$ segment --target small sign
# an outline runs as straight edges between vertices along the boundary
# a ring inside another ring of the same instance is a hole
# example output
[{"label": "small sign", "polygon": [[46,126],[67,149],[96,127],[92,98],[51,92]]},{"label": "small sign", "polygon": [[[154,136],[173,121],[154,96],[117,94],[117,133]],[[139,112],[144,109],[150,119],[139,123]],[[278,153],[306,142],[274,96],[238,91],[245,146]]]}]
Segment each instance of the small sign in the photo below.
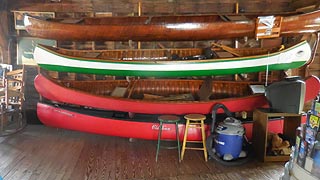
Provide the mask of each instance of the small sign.
[{"label": "small sign", "polygon": [[42,12],[26,11],[11,11],[14,13],[15,27],[16,30],[23,30],[25,29],[24,20],[24,15],[27,14],[31,16],[43,18],[53,18],[55,17],[55,13],[53,12]]},{"label": "small sign", "polygon": [[268,38],[272,38],[279,37],[281,28],[282,17],[278,16],[261,16],[256,19],[256,25],[255,34],[257,39]]},{"label": "small sign", "polygon": [[315,128],[318,129],[320,125],[320,117],[315,115],[311,114],[309,118],[309,125],[311,128]]}]

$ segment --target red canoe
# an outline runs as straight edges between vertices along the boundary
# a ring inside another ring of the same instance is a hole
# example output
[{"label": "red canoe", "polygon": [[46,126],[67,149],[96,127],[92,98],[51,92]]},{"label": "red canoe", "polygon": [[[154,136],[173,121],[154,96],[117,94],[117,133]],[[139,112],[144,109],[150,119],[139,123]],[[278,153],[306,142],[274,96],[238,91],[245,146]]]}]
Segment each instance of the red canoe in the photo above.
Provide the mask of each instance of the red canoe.
[{"label": "red canoe", "polygon": [[[157,139],[158,135],[159,123],[157,120],[156,116],[152,116],[150,121],[150,117],[146,118],[140,118],[143,120],[139,121],[130,118],[124,119],[117,119],[111,116],[110,117],[106,117],[110,112],[104,111],[100,111],[100,113],[95,110],[85,109],[81,109],[76,111],[77,108],[70,108],[66,109],[38,102],[37,107],[37,114],[40,121],[44,124],[48,126],[91,133],[113,136],[132,138],[148,139],[153,140]],[[175,132],[175,128],[174,124],[164,124],[162,134],[163,139],[175,139],[176,135]],[[188,140],[201,140],[201,133],[199,128],[190,128],[188,131]],[[183,139],[185,126],[184,124],[179,124],[179,136],[181,140]],[[210,130],[209,125],[206,125],[205,127],[207,134]],[[91,115],[86,113],[88,110]]]},{"label": "red canoe", "polygon": [[[263,94],[254,94],[250,93],[249,82],[225,82],[213,81],[212,93],[217,96],[210,100],[190,100],[192,101],[182,100],[175,101],[148,99],[138,99],[114,97],[105,94],[110,94],[112,90],[119,86],[128,86],[128,82],[124,81],[119,81],[117,85],[110,85],[116,81],[113,80],[109,82],[95,81],[96,85],[90,84],[90,81],[68,81],[58,83],[54,82],[39,74],[34,81],[35,88],[41,96],[49,100],[61,103],[71,104],[95,108],[108,110],[148,114],[183,114],[194,113],[207,114],[211,113],[212,106],[217,103],[224,104],[231,112],[252,111],[256,108],[268,106],[268,102]],[[131,98],[136,93],[144,92],[153,94],[161,92],[162,94],[185,94],[183,93],[195,94],[198,92],[202,82],[198,80],[177,80],[173,81],[167,80],[162,80],[166,82],[160,82],[155,80],[140,80],[134,84],[134,89],[129,91]],[[305,102],[312,100],[318,95],[320,87],[319,79],[313,75],[305,79],[306,85],[306,93]],[[163,83],[166,85],[163,88]]]},{"label": "red canoe", "polygon": [[[141,117],[133,119],[125,118],[118,119],[112,116],[110,111],[101,111],[97,114],[97,110],[70,108],[63,108],[56,106],[46,104],[38,102],[37,107],[37,113],[38,117],[42,123],[48,126],[90,133],[112,136],[156,140],[158,135],[159,123],[156,115],[137,115]],[[165,139],[176,139],[175,126],[171,124],[165,124],[163,127],[162,137]],[[283,119],[269,120],[269,132],[282,133],[283,127]],[[201,140],[201,133],[199,128],[191,128],[188,132],[188,140]],[[252,137],[252,121],[250,122],[244,122],[243,125],[246,130],[246,136],[250,141]],[[185,127],[183,117],[181,117],[181,124],[179,124],[179,137],[181,141],[183,139]],[[210,134],[210,125],[206,123],[205,127],[207,135]],[[301,118],[304,123],[306,118]],[[85,113],[89,111],[89,114]]]}]

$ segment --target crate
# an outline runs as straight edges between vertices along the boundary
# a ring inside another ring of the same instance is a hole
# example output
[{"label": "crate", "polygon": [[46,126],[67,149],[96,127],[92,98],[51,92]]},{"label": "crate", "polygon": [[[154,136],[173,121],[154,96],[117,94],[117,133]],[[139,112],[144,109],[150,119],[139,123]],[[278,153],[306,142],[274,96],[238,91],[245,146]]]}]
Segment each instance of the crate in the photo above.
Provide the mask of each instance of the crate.
[{"label": "crate", "polygon": [[266,109],[256,109],[253,114],[253,136],[252,138],[253,146],[255,153],[259,160],[264,161],[262,162],[275,161],[288,161],[290,157],[289,155],[270,156],[266,154],[267,152],[267,143],[268,127],[268,123],[269,119],[274,118],[282,118],[284,122],[283,125],[283,134],[286,136],[295,140],[297,127],[299,127],[301,123],[301,116],[300,114],[290,113],[273,113],[268,111],[270,110]]}]

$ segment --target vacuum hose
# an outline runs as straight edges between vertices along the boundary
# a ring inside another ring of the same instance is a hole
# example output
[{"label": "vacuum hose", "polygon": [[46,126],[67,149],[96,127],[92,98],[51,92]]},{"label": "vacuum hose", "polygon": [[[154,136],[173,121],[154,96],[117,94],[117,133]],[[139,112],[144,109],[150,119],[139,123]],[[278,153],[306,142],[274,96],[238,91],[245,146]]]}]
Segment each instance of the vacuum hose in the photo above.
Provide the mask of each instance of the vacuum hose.
[{"label": "vacuum hose", "polygon": [[212,120],[211,129],[211,133],[206,140],[206,146],[209,156],[209,158],[211,158],[223,165],[228,166],[236,166],[241,165],[249,161],[251,159],[247,157],[230,161],[226,161],[217,156],[213,147],[215,138],[216,138],[215,130],[216,116],[218,109],[222,108],[227,116],[231,118],[232,114],[227,108],[225,105],[221,104],[217,103],[219,104],[215,104],[212,109]]},{"label": "vacuum hose", "polygon": [[229,117],[233,116],[232,115],[230,111],[229,111],[225,105],[221,104],[217,103],[219,104],[215,104],[212,109],[212,117],[211,132],[210,130],[211,134],[214,134],[215,129],[216,117],[217,111],[220,107],[221,108],[223,109],[225,114]]}]

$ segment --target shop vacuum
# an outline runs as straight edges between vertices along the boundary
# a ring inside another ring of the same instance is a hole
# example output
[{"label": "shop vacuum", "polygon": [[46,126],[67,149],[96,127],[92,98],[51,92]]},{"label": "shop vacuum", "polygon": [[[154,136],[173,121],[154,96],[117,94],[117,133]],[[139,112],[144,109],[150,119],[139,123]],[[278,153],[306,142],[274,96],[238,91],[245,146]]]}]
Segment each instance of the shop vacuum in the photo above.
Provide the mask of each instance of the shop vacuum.
[{"label": "shop vacuum", "polygon": [[[222,104],[215,104],[212,109],[212,119],[211,132],[210,136],[208,136],[206,145],[210,159],[213,159],[224,165],[229,165],[231,166],[236,165],[240,165],[246,163],[249,159],[249,157],[244,149],[248,149],[249,144],[245,137],[245,130],[241,123],[241,121],[233,117],[230,111]],[[217,122],[216,117],[217,112],[221,107],[227,116],[222,122]]]}]

